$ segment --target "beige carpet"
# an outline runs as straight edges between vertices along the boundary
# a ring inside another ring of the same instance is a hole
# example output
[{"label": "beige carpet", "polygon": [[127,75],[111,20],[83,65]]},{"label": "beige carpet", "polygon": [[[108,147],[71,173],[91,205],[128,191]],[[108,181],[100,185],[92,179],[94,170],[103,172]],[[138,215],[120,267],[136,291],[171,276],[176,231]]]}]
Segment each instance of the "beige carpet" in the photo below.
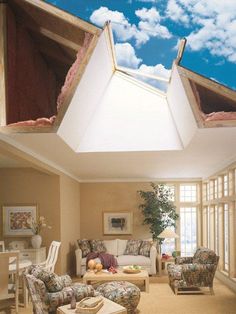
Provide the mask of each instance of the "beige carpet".
[{"label": "beige carpet", "polygon": [[[167,276],[161,277],[150,277],[150,293],[141,292],[141,299],[138,308],[137,314],[236,314],[236,294],[218,280],[215,280],[214,285],[215,296],[207,295],[174,295],[167,282]],[[20,314],[24,313],[27,314],[32,313],[32,307],[26,309],[20,308]]]},{"label": "beige carpet", "polygon": [[198,294],[190,295],[180,295],[176,296],[173,292],[169,286],[167,282],[167,277],[155,278],[150,278],[150,293],[148,294],[144,292],[141,293],[141,299],[138,307],[139,313],[156,314],[236,314],[236,294],[233,292],[219,281],[215,279],[214,285],[214,289],[215,295],[196,295]]}]

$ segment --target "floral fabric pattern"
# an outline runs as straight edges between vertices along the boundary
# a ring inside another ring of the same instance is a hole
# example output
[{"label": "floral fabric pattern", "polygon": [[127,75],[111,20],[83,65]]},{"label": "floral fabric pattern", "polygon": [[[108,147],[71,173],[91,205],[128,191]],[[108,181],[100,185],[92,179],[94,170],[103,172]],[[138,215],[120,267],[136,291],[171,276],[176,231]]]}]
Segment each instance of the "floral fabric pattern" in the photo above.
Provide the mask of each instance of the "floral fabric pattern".
[{"label": "floral fabric pattern", "polygon": [[91,248],[89,240],[85,239],[82,239],[77,241],[78,243],[78,245],[82,252],[82,257],[86,257],[88,254],[89,253],[91,252]]},{"label": "floral fabric pattern", "polygon": [[124,254],[125,255],[139,255],[139,249],[142,241],[140,240],[128,240],[127,243],[126,248]]},{"label": "floral fabric pattern", "polygon": [[103,295],[105,297],[116,303],[117,303],[126,308],[128,313],[134,313],[137,307],[140,300],[140,289],[135,285],[131,283],[124,281],[110,281],[112,282],[104,283],[97,287],[96,291]]},{"label": "floral fabric pattern", "polygon": [[32,274],[38,279],[39,279],[44,282],[45,285],[47,290],[50,292],[57,292],[62,290],[63,288],[62,282],[59,276],[56,274],[42,268],[41,269],[37,268],[37,269],[32,271]]},{"label": "floral fabric pattern", "polygon": [[152,242],[150,241],[142,241],[141,245],[139,249],[139,255],[144,255],[142,256],[150,257],[150,251],[152,246]]},{"label": "floral fabric pattern", "polygon": [[105,246],[102,240],[92,240],[90,241],[92,252],[102,253],[106,253],[106,251],[107,251]]},{"label": "floral fabric pattern", "polygon": [[214,264],[216,262],[217,258],[217,257],[214,251],[207,248],[199,248],[194,255],[193,259],[193,263],[210,264]]},{"label": "floral fabric pattern", "polygon": [[212,289],[215,272],[216,271],[219,259],[219,256],[216,255],[214,251],[206,248],[200,248],[195,253],[194,257],[181,257],[176,258],[176,262],[179,262],[179,264],[169,264],[167,267],[170,285],[174,287],[175,291],[177,292],[179,288],[208,287]]},{"label": "floral fabric pattern", "polygon": [[46,314],[50,313],[52,314],[56,314],[57,307],[65,304],[69,304],[71,300],[72,295],[74,294],[77,302],[88,296],[94,296],[98,294],[91,285],[81,284],[80,283],[67,285],[72,282],[70,277],[67,275],[58,277],[60,282],[65,284],[61,291],[53,292],[49,292],[46,287],[45,283],[41,280],[35,277],[32,273],[33,272],[38,275],[38,274],[42,274],[42,268],[35,266],[30,266],[25,270],[24,274],[23,274],[26,280],[26,284],[33,304],[34,313],[39,314]]}]

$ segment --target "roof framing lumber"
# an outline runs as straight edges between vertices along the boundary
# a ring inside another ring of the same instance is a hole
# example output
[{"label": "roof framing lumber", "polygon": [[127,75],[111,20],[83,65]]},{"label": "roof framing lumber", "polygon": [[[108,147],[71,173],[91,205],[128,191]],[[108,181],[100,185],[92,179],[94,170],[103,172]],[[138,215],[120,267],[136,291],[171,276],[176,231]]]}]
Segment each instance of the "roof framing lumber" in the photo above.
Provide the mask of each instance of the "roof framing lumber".
[{"label": "roof framing lumber", "polygon": [[6,75],[7,59],[7,53],[6,48],[7,50],[6,31],[6,4],[1,2],[0,5],[0,35],[1,33],[0,40],[0,124],[1,126],[6,125],[6,120],[7,100],[7,79]]}]

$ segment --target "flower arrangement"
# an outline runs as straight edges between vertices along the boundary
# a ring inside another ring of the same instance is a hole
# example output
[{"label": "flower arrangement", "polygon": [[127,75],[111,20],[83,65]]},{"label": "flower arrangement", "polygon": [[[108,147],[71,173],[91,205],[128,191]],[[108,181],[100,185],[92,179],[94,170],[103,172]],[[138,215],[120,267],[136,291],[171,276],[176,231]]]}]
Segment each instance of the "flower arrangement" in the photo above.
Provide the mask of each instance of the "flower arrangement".
[{"label": "flower arrangement", "polygon": [[46,224],[46,220],[44,216],[39,216],[37,220],[31,219],[31,228],[32,232],[36,235],[40,234],[41,230],[41,229],[47,227],[45,228],[51,229],[52,227]]}]

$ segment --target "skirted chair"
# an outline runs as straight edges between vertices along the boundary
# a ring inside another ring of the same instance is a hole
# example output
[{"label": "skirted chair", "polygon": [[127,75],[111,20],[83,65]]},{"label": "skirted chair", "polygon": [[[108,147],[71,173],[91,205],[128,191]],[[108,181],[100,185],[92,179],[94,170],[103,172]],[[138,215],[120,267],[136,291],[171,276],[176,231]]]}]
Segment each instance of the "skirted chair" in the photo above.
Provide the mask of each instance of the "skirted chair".
[{"label": "skirted chair", "polygon": [[110,282],[102,284],[95,289],[90,285],[79,283],[72,283],[70,276],[66,275],[62,276],[58,276],[54,273],[37,265],[32,265],[25,270],[24,275],[33,306],[33,310],[35,314],[47,314],[45,313],[55,314],[58,307],[70,303],[73,295],[77,302],[86,297],[101,295],[123,306],[127,309],[127,313],[133,313],[138,305],[140,298],[140,289],[133,284],[125,281],[117,282]]},{"label": "skirted chair", "polygon": [[203,291],[199,288],[208,287],[211,294],[214,294],[213,287],[213,283],[215,272],[217,268],[219,257],[215,253],[215,252],[207,248],[198,248],[195,253],[193,257],[177,257],[175,260],[175,264],[168,264],[167,268],[169,279],[169,283],[172,288],[176,294],[185,293],[198,293]]}]

